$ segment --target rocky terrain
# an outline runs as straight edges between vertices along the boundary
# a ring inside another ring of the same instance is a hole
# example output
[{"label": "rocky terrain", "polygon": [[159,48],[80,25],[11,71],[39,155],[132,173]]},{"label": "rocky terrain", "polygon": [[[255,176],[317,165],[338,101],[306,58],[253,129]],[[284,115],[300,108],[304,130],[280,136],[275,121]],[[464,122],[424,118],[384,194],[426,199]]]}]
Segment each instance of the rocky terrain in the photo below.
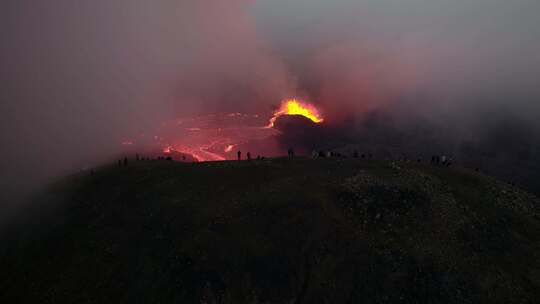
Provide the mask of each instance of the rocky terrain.
[{"label": "rocky terrain", "polygon": [[333,159],[269,159],[261,161],[233,161],[189,164],[166,161],[132,161],[127,168],[108,166],[61,180],[38,198],[26,215],[2,234],[0,250],[0,303],[399,303],[538,303],[540,292],[540,201],[533,195],[481,173],[455,167],[440,167],[425,163],[337,158]]}]

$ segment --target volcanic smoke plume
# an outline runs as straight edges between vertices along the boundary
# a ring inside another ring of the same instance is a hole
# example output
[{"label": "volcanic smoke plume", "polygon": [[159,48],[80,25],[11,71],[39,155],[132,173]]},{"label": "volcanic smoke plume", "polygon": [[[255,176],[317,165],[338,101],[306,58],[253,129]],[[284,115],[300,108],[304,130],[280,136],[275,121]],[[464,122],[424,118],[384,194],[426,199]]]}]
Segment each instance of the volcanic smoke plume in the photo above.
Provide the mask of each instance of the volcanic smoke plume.
[{"label": "volcanic smoke plume", "polygon": [[[11,194],[21,194],[58,176],[111,161],[134,150],[128,142],[147,143],[144,149],[155,149],[156,143],[184,149],[202,160],[227,158],[238,149],[259,149],[258,154],[277,154],[283,143],[266,146],[260,142],[274,131],[264,128],[283,100],[293,98],[308,102],[324,116],[324,127],[333,130],[321,142],[333,137],[334,147],[366,143],[366,135],[379,146],[391,146],[397,151],[406,143],[416,143],[410,150],[426,146],[501,160],[484,162],[503,167],[511,161],[519,162],[518,172],[537,172],[535,162],[539,145],[540,89],[540,25],[537,16],[540,2],[532,0],[482,0],[460,1],[389,0],[335,1],[310,0],[150,1],[139,0],[95,1],[24,1],[8,0],[1,3],[0,54],[0,114],[1,165],[0,170],[1,202],[14,201]],[[197,119],[216,115],[207,135],[199,136],[198,126],[173,134],[179,120]],[[504,136],[505,142],[494,140],[502,126],[511,126],[512,136]],[[242,118],[227,126],[229,113],[242,113]],[[198,143],[182,148],[181,139]]]}]

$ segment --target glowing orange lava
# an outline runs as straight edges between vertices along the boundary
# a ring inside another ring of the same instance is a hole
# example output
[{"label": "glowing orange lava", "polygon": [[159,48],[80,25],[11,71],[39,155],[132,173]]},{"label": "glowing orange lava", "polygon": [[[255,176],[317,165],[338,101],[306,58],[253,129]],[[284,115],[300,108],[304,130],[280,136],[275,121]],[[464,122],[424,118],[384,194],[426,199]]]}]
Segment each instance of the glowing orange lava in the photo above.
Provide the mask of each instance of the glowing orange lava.
[{"label": "glowing orange lava", "polygon": [[279,156],[283,152],[274,138],[282,132],[276,128],[272,128],[279,117],[285,115],[301,115],[316,123],[324,122],[320,110],[308,103],[295,99],[289,99],[282,101],[279,109],[272,113],[272,117],[268,123],[268,114],[221,113],[179,118],[161,123],[158,128],[152,131],[157,133],[140,133],[138,138],[122,138],[121,143],[127,154],[136,151],[142,155],[148,155],[153,158],[166,156],[178,161],[191,162],[221,161],[229,159],[236,159],[236,151],[250,151],[252,155]]},{"label": "glowing orange lava", "polygon": [[316,123],[320,123],[324,121],[324,119],[318,109],[313,106],[313,105],[301,102],[296,99],[289,99],[284,101],[283,101],[279,109],[275,112],[268,125],[267,128],[272,128],[276,122],[277,118],[283,115],[300,115],[305,117]]}]

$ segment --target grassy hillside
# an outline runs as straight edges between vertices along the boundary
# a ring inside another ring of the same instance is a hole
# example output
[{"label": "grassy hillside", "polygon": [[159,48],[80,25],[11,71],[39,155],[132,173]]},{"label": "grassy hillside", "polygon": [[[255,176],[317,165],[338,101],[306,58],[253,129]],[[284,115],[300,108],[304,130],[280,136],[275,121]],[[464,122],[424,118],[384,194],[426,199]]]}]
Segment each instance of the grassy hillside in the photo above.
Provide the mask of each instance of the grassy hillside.
[{"label": "grassy hillside", "polygon": [[0,250],[0,303],[387,303],[537,303],[540,293],[540,203],[534,196],[489,177],[459,168],[443,168],[425,164],[345,159],[307,160],[272,159],[263,161],[223,162],[190,164],[161,161],[131,162],[128,168],[100,168],[93,174],[75,176],[58,183],[45,195],[37,217],[3,236]]}]

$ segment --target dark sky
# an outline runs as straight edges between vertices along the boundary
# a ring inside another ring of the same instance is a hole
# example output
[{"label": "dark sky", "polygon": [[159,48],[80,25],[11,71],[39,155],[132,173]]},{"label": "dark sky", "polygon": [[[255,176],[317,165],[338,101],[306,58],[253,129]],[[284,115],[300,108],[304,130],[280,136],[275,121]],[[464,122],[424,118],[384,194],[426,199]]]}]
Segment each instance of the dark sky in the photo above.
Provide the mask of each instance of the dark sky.
[{"label": "dark sky", "polygon": [[47,178],[104,160],[118,151],[118,142],[128,136],[177,116],[226,111],[266,113],[284,97],[295,95],[311,100],[324,108],[329,116],[338,119],[342,113],[354,113],[359,117],[373,109],[398,108],[452,124],[461,130],[480,125],[495,111],[535,124],[540,115],[540,2],[536,0],[276,0],[101,0],[87,1],[57,0],[53,1],[5,0],[0,5],[0,80],[2,84],[0,94],[1,186],[5,189],[19,189],[15,185],[37,184]]}]

